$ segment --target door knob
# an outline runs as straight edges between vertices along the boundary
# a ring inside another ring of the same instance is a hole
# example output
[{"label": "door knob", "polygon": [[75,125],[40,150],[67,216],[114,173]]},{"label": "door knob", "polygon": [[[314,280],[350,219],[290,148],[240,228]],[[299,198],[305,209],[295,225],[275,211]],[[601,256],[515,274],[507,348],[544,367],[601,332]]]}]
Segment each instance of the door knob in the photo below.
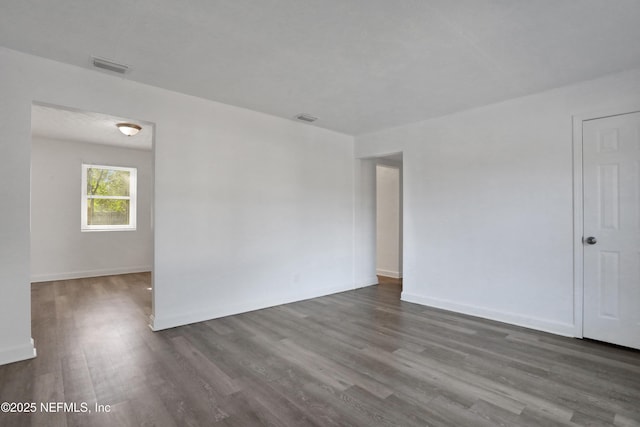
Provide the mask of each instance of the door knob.
[{"label": "door knob", "polygon": [[584,242],[589,245],[593,245],[597,243],[597,239],[595,237],[591,236],[584,239]]}]

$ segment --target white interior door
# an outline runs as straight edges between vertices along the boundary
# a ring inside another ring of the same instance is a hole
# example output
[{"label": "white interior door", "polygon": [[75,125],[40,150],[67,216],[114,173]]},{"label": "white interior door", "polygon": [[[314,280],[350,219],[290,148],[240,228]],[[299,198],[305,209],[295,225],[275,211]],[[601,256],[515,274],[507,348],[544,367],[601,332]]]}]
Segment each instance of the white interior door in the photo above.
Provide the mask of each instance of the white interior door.
[{"label": "white interior door", "polygon": [[616,116],[584,121],[583,126],[584,244],[584,294],[583,333],[584,337],[640,349],[640,113],[630,113]]}]

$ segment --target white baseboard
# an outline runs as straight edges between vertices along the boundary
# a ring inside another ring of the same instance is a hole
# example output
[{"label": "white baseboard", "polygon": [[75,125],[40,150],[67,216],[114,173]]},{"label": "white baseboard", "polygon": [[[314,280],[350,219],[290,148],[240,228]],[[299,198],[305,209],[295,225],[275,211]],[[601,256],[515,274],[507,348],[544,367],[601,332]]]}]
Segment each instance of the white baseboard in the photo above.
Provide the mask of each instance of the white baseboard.
[{"label": "white baseboard", "polygon": [[398,278],[396,279],[402,278],[402,274],[400,272],[387,270],[379,269],[377,269],[376,272],[377,275],[387,277],[394,278]]},{"label": "white baseboard", "polygon": [[16,362],[33,358],[37,356],[37,352],[34,344],[34,340],[31,338],[29,343],[19,346],[4,349],[0,349],[0,365],[2,365]]},{"label": "white baseboard", "polygon": [[401,300],[446,310],[502,322],[563,336],[571,337],[575,337],[575,328],[573,324],[550,321],[548,320],[525,316],[519,314],[493,310],[482,307],[458,303],[450,301],[410,294],[402,291]]},{"label": "white baseboard", "polygon": [[147,272],[152,271],[152,265],[145,265],[143,266],[139,266],[123,267],[104,269],[79,271],[58,273],[42,274],[33,274],[31,277],[31,282],[41,282],[73,279],[95,277],[143,272]]},{"label": "white baseboard", "polygon": [[355,289],[375,285],[379,282],[377,276],[373,276],[366,278],[357,280],[355,284]]},{"label": "white baseboard", "polygon": [[178,313],[173,313],[163,316],[158,316],[157,310],[150,318],[150,323],[149,327],[154,331],[158,331],[171,328],[233,315],[249,312],[266,308],[305,300],[347,291],[354,289],[353,285],[349,284],[344,286],[319,289],[293,294],[286,297],[267,299],[228,306],[214,307],[207,309],[194,312]]}]

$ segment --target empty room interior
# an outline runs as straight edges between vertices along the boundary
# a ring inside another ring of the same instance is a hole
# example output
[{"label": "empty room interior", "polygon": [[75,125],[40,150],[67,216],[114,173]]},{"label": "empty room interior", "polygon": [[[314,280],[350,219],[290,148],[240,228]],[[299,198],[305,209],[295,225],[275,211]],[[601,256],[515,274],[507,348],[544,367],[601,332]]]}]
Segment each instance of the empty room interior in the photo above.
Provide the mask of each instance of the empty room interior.
[{"label": "empty room interior", "polygon": [[392,2],[383,0],[169,1],[0,1],[0,426],[640,426],[640,2],[633,0],[498,1],[436,0]]}]

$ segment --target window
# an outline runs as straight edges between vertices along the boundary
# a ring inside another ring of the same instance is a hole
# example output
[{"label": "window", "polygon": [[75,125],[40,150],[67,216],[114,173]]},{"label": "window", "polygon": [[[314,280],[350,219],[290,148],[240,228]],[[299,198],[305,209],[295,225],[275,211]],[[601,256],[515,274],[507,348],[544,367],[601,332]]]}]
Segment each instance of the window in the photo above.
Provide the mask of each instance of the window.
[{"label": "window", "polygon": [[136,194],[137,168],[132,168],[82,164],[81,231],[136,230]]}]

